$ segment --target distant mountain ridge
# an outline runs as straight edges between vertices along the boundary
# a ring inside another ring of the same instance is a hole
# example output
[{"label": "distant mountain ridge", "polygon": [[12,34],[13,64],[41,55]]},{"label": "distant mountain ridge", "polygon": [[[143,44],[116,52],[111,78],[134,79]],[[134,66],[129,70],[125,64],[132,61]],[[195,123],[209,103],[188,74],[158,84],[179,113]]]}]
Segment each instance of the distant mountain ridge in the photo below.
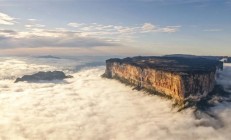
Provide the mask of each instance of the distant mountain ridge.
[{"label": "distant mountain ridge", "polygon": [[47,58],[58,59],[62,59],[60,58],[55,56],[49,55],[45,55],[43,56],[36,56],[36,58]]}]

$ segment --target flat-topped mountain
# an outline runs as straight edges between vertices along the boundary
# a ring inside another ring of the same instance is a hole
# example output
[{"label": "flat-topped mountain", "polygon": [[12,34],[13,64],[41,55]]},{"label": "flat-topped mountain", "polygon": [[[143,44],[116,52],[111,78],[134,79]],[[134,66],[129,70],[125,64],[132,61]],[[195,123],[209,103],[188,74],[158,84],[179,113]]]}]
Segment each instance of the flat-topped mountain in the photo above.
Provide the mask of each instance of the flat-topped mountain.
[{"label": "flat-topped mountain", "polygon": [[182,72],[178,74],[191,73],[198,73],[203,72],[214,71],[218,68],[222,69],[223,67],[223,63],[219,61],[197,57],[190,58],[182,57],[165,57],[149,56],[143,57],[139,56],[137,57],[131,57],[133,58],[127,57],[129,58],[120,59],[116,58],[107,60],[106,63],[115,62],[117,62],[123,64],[128,64],[142,68],[151,68],[159,70],[167,71],[172,72]]},{"label": "flat-topped mountain", "polygon": [[172,98],[179,103],[183,102],[189,98],[199,98],[204,97],[213,90],[215,83],[216,70],[223,68],[223,63],[219,61],[204,58],[196,57],[161,57],[151,56],[143,57],[139,56],[137,57],[119,59],[117,58],[106,60],[106,70],[104,75],[105,77],[117,79],[123,82],[148,90],[148,91],[158,93]]}]

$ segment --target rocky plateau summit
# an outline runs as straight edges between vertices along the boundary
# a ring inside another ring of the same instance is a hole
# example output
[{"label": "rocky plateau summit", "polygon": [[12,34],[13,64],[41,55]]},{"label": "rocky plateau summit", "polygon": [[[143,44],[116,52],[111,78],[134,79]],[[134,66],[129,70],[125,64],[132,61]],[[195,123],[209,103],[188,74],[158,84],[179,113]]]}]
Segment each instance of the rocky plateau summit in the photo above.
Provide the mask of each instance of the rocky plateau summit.
[{"label": "rocky plateau summit", "polygon": [[205,97],[214,90],[216,83],[217,71],[224,69],[223,68],[223,63],[217,60],[213,60],[204,58],[196,57],[191,58],[181,57],[165,57],[147,56],[145,57],[140,56],[136,57],[120,59],[116,58],[106,60],[106,70],[103,76],[109,78],[116,79],[124,83],[132,85],[140,89],[144,89],[149,92],[165,96],[173,99],[177,103],[181,104],[190,99],[200,99]]}]

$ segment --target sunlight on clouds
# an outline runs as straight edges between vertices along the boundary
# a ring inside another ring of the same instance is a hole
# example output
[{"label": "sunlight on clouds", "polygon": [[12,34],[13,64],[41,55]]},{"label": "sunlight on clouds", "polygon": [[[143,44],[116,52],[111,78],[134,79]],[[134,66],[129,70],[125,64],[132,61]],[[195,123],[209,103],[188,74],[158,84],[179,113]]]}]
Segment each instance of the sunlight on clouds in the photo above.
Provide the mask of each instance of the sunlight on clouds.
[{"label": "sunlight on clouds", "polygon": [[155,25],[154,25],[150,23],[144,23],[143,27],[142,25],[142,30],[145,32],[149,32],[154,30],[155,29]]},{"label": "sunlight on clouds", "polygon": [[[18,30],[16,27],[14,30],[15,25],[11,30],[0,30],[0,48],[5,49],[4,52],[8,54],[13,54],[17,52],[11,49],[22,48],[42,48],[40,51],[43,52],[42,49],[54,47],[55,48],[61,47],[62,48],[68,48],[73,47],[80,48],[97,48],[101,47],[104,48],[106,53],[112,47],[116,50],[112,53],[128,53],[130,48],[129,46],[135,46],[136,42],[136,37],[142,34],[147,33],[173,33],[178,31],[179,26],[165,26],[167,27],[156,26],[151,23],[146,23],[134,26],[114,25],[111,24],[107,25],[96,23],[83,23],[71,22],[66,25],[70,28],[65,27],[53,28],[48,28],[46,25],[38,23],[38,19],[30,18],[32,19],[26,19],[26,24],[19,23],[24,26],[24,29]],[[16,19],[11,17],[6,14],[0,13],[0,24],[14,25]],[[122,52],[121,48],[125,47],[125,48],[126,52]],[[86,52],[85,50],[81,49],[80,53],[81,51]],[[18,49],[18,53],[22,53]],[[103,49],[98,50],[103,51]]]},{"label": "sunlight on clouds", "polygon": [[33,22],[37,21],[37,19],[31,18],[32,19],[28,19],[28,21]]},{"label": "sunlight on clouds", "polygon": [[161,32],[169,33],[173,33],[178,31],[181,26],[167,26],[167,27],[160,29],[163,31]]},{"label": "sunlight on clouds", "polygon": [[181,26],[168,26],[164,27],[156,26],[150,23],[144,23],[143,25],[139,26],[131,26],[113,25],[104,25],[96,23],[88,24],[82,24],[76,23],[72,22],[74,23],[69,23],[68,26],[74,27],[79,31],[85,33],[83,34],[92,35],[127,35],[144,33],[159,32],[164,32],[164,33],[168,32],[173,33],[173,32],[177,32],[178,30]]},{"label": "sunlight on clouds", "polygon": [[[104,73],[105,66],[92,67],[78,71],[75,69],[82,66],[79,64],[84,64],[81,59],[37,59],[32,57],[28,58],[0,58],[0,109],[0,138],[12,140],[16,139],[23,140],[31,139],[36,140],[44,139],[49,140],[55,139],[68,140],[82,139],[87,140],[125,140],[129,139],[136,140],[151,140],[156,139],[171,140],[175,139],[180,140],[193,140],[197,139],[210,140],[228,140],[231,136],[231,123],[230,119],[231,111],[231,107],[230,103],[223,103],[211,109],[226,126],[216,129],[211,125],[217,125],[213,119],[206,116],[200,119],[195,119],[192,108],[178,113],[171,105],[171,100],[166,100],[160,97],[146,94],[142,91],[137,91],[128,86],[126,86],[115,80],[100,78],[101,74]],[[19,83],[14,83],[15,78],[22,75],[35,73],[39,71],[56,70],[61,70],[75,77],[62,81],[58,81],[34,83],[23,82]],[[229,68],[225,73],[231,73]]]},{"label": "sunlight on clouds", "polygon": [[6,14],[0,12],[0,24],[7,25],[13,25],[17,22],[15,22],[15,18],[12,17]]},{"label": "sunlight on clouds", "polygon": [[76,23],[73,22],[66,24],[71,27],[78,27],[84,25],[83,23]]},{"label": "sunlight on clouds", "polygon": [[45,27],[45,25],[39,24],[28,24],[24,26],[27,28],[40,28]]}]

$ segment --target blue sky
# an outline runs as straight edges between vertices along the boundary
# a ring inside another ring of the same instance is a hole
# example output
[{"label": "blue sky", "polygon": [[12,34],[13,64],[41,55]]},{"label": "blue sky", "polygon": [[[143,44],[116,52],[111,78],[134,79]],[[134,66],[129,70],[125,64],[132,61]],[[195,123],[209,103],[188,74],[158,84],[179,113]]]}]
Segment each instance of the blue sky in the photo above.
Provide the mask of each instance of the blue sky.
[{"label": "blue sky", "polygon": [[45,54],[68,55],[160,55],[165,54],[180,53],[204,55],[231,55],[231,24],[231,0],[0,0],[0,55],[38,55]]}]

